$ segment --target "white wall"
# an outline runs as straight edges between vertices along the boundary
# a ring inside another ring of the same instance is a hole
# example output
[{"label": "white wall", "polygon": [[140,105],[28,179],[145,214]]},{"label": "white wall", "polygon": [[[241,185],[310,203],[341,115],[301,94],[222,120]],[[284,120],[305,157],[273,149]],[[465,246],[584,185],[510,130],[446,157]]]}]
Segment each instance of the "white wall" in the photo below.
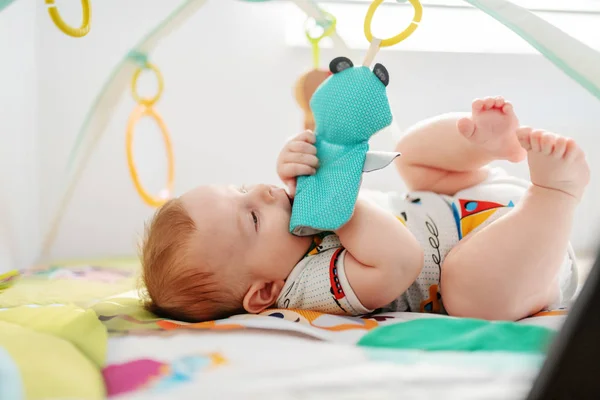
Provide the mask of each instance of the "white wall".
[{"label": "white wall", "polygon": [[35,3],[28,1],[20,1],[6,8],[0,15],[0,273],[15,268],[25,267],[32,262],[38,248],[38,221],[39,199],[37,180],[37,168],[35,124],[36,106],[36,83],[34,50],[35,32]]},{"label": "white wall", "polygon": [[[292,85],[301,72],[311,65],[309,49],[288,48],[284,42],[282,13],[288,5],[280,3],[253,4],[230,0],[213,0],[159,46],[151,58],[162,70],[166,84],[164,96],[157,106],[171,131],[176,152],[177,194],[202,183],[277,182],[274,167],[275,158],[282,142],[301,128],[301,116],[292,96]],[[595,246],[598,233],[600,186],[600,141],[597,130],[600,125],[600,104],[540,56],[383,52],[379,59],[391,73],[390,95],[398,125],[403,128],[423,118],[448,111],[466,110],[474,97],[501,94],[513,101],[524,124],[538,126],[573,136],[585,147],[595,174],[586,198],[579,209],[573,235],[574,245],[582,251]],[[93,29],[86,38],[77,40],[65,37],[52,26],[42,3],[38,2],[37,48],[39,103],[37,121],[40,156],[41,207],[42,221],[46,223],[59,191],[64,162],[89,107],[112,68],[139,39],[174,8],[174,3],[158,0],[104,0],[93,2]],[[80,184],[62,226],[52,255],[59,257],[70,257],[132,254],[143,220],[153,213],[136,195],[128,176],[124,147],[125,124],[134,104],[127,92],[113,116]],[[160,167],[163,160],[156,129],[140,131],[138,158],[150,188],[159,189],[164,175]],[[392,168],[367,176],[365,186],[385,189],[404,188]],[[381,136],[374,140],[373,148],[391,149],[392,138]],[[74,5],[64,7],[65,17],[76,20],[79,9]],[[508,165],[510,172],[527,177],[525,165]],[[324,60],[331,59],[335,54],[327,50],[323,55]]]}]

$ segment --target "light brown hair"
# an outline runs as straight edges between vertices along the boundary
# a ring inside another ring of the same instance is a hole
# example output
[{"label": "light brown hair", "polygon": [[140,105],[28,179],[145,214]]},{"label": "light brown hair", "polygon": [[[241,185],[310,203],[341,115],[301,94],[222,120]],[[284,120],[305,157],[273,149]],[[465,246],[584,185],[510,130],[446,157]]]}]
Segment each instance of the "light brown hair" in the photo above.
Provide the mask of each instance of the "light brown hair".
[{"label": "light brown hair", "polygon": [[223,318],[239,312],[243,312],[242,299],[237,295],[233,294],[227,282],[219,279],[215,274],[216,269],[201,257],[193,253],[191,243],[196,239],[198,228],[178,197],[166,202],[155,214],[150,223],[146,227],[140,250],[140,257],[142,265],[142,277],[145,288],[144,308],[160,317],[191,322],[197,322]]}]

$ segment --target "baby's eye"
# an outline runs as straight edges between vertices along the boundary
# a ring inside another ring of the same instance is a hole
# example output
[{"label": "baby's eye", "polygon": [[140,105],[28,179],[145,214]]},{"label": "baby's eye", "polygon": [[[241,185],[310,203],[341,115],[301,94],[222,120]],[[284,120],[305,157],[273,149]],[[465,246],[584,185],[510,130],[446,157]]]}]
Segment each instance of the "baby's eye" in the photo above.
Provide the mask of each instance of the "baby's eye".
[{"label": "baby's eye", "polygon": [[246,193],[248,192],[245,186],[243,184],[239,189],[240,192],[242,193]]},{"label": "baby's eye", "polygon": [[255,227],[256,227],[258,223],[258,219],[256,214],[255,212],[251,212],[251,213]]}]

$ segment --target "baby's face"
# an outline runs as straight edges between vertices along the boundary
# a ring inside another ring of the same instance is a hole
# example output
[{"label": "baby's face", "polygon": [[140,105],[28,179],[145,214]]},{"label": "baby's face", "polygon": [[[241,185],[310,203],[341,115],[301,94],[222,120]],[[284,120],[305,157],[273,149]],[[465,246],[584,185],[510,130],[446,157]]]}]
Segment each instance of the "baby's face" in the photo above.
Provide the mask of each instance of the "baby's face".
[{"label": "baby's face", "polygon": [[244,275],[272,280],[284,280],[307,250],[311,242],[311,237],[297,237],[288,232],[292,208],[290,199],[284,189],[269,185],[256,185],[247,187],[221,186],[201,186],[183,195],[181,200],[201,233],[191,246],[203,249],[199,252],[206,257],[215,258],[214,265],[232,265],[234,270],[228,272],[243,279]]}]

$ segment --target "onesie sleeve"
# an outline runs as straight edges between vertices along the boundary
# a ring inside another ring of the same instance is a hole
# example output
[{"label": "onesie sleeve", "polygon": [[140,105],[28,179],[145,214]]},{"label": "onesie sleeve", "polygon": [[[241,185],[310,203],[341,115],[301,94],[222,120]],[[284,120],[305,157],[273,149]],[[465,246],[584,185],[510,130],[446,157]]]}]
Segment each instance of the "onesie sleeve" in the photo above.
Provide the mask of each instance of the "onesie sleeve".
[{"label": "onesie sleeve", "polygon": [[340,315],[361,315],[373,312],[362,305],[353,291],[345,274],[344,261],[346,251],[343,247],[339,247],[326,250],[314,255],[304,258],[294,269],[288,278],[277,302],[277,307],[289,309],[302,309]]}]

